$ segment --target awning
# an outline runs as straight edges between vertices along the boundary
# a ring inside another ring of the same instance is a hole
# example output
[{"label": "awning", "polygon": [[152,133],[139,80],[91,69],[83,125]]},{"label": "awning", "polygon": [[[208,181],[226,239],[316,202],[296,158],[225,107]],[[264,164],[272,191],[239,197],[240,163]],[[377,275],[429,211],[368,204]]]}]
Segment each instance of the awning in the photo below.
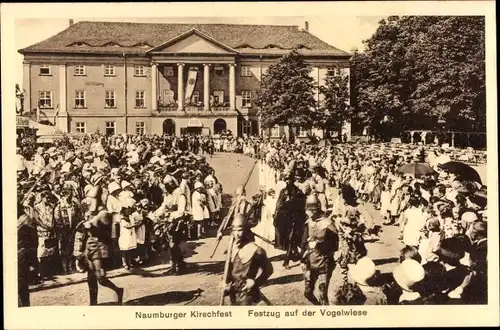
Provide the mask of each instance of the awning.
[{"label": "awning", "polygon": [[203,127],[203,125],[200,120],[196,118],[191,118],[193,119],[190,119],[187,125],[187,127]]}]

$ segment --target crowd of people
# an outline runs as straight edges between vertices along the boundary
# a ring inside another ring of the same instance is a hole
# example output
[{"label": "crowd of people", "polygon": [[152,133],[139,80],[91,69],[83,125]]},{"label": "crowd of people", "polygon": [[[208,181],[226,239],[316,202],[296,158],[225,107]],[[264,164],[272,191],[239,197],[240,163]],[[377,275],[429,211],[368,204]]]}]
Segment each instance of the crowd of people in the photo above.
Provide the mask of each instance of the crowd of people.
[{"label": "crowd of people", "polygon": [[48,146],[39,146],[34,155],[25,154],[21,148],[17,148],[18,238],[20,290],[26,301],[29,284],[50,278],[54,275],[88,271],[91,290],[91,303],[96,304],[96,280],[120,293],[103,275],[104,269],[122,267],[127,270],[153,262],[162,254],[169,259],[174,273],[182,272],[184,266],[182,246],[185,241],[201,238],[218,222],[223,207],[222,188],[213,169],[205,159],[214,153],[208,140],[195,136],[129,136],[125,135],[105,136],[95,134],[81,137],[67,137]]},{"label": "crowd of people", "polygon": [[[87,272],[91,304],[97,304],[97,283],[113,289],[121,301],[124,291],[106,278],[104,268],[121,267],[127,270],[152,262],[160,255],[167,254],[174,274],[184,271],[183,243],[206,236],[210,227],[218,227],[218,237],[230,223],[241,239],[242,227],[249,238],[240,247],[255,240],[254,255],[266,275],[257,281],[261,286],[272,273],[265,252],[275,248],[285,251],[283,265],[287,270],[295,260],[303,266],[306,298],[314,304],[419,304],[486,303],[487,265],[486,187],[477,178],[444,166],[452,160],[450,150],[431,146],[354,143],[320,146],[299,141],[275,140],[252,137],[239,138],[228,134],[216,136],[185,136],[125,135],[106,136],[94,135],[67,138],[47,147],[38,147],[34,155],[24,154],[22,148],[17,148],[20,306],[29,304],[28,284],[53,276],[54,269],[58,273]],[[223,198],[223,188],[206,160],[216,152],[238,152],[258,159],[261,193],[251,201],[247,200],[244,187],[238,188],[232,206],[227,210]],[[404,247],[401,251],[401,261],[389,279],[379,274],[374,261],[367,257],[366,241],[379,239],[383,226],[398,226]],[[335,267],[340,267],[344,282],[334,297],[328,297],[329,282]],[[385,220],[381,225],[367,212],[366,203],[371,203]],[[248,297],[244,294],[231,300],[249,303]]]},{"label": "crowd of people", "polygon": [[[320,303],[327,302],[328,282],[333,270],[327,266],[335,263],[341,270],[345,283],[333,298],[335,304],[426,304],[487,303],[487,216],[486,189],[478,175],[450,165],[453,157],[466,158],[470,150],[456,151],[434,146],[355,143],[323,147],[298,142],[292,143],[282,140],[262,142],[252,141],[248,145],[259,143],[261,166],[261,182],[268,194],[264,200],[262,223],[255,229],[268,241],[287,251],[283,266],[288,267],[290,260],[302,261],[306,282],[306,297],[314,303],[318,303],[310,292],[317,280],[323,285],[318,294]],[[379,275],[373,260],[367,256],[366,242],[376,240],[385,226],[398,226],[402,243],[401,264],[395,268],[391,279]],[[332,247],[333,242],[324,243],[330,235],[325,230],[331,223],[338,239],[338,247]],[[378,224],[367,210],[366,203],[371,203],[385,221]],[[326,223],[318,233],[307,234],[312,223]],[[318,260],[304,260],[303,254],[315,256]]]}]

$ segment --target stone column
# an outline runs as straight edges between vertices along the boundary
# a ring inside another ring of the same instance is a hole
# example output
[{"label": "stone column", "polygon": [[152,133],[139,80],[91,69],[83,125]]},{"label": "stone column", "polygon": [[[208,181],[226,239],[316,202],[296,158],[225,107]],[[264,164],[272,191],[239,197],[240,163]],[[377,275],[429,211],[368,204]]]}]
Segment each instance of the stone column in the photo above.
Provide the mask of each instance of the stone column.
[{"label": "stone column", "polygon": [[210,64],[204,64],[204,110],[209,111],[210,109]]},{"label": "stone column", "polygon": [[178,101],[177,99],[178,105],[178,110],[183,112],[184,108],[184,91],[183,76],[183,72],[184,64],[180,63],[178,65],[178,96],[177,94]]},{"label": "stone column", "polygon": [[31,111],[32,110],[31,105],[31,97],[32,99],[31,90],[31,66],[29,62],[24,62],[23,65],[23,84],[22,88],[24,91],[24,97],[23,112],[27,113]]},{"label": "stone column", "polygon": [[151,67],[151,85],[152,97],[151,101],[152,105],[152,111],[157,111],[158,107],[158,98],[157,94],[158,88],[157,89],[158,75],[158,68],[156,63],[153,63]]},{"label": "stone column", "polygon": [[229,64],[229,90],[230,106],[230,110],[235,110],[236,108],[235,103],[236,105],[236,95],[235,76],[235,64]]},{"label": "stone column", "polygon": [[68,124],[67,101],[67,69],[66,64],[62,64],[64,65],[59,65],[59,109],[57,117],[55,121],[57,128],[66,133],[68,132]]}]

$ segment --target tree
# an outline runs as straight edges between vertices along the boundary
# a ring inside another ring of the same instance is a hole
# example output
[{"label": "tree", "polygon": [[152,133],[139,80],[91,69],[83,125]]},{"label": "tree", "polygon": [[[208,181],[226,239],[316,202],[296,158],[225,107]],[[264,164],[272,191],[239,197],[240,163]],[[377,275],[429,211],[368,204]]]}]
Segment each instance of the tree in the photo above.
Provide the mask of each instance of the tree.
[{"label": "tree", "polygon": [[268,129],[276,125],[283,125],[289,128],[300,127],[311,128],[313,124],[313,115],[316,102],[314,95],[314,84],[313,79],[310,75],[311,69],[306,63],[303,58],[297,51],[294,50],[286,55],[277,63],[270,66],[267,72],[262,78],[260,90],[257,91],[256,105],[260,108],[259,113],[262,125]]},{"label": "tree", "polygon": [[369,124],[373,127],[381,125],[385,118],[396,127],[400,129],[435,129],[438,121],[446,121],[448,129],[461,130],[485,130],[486,125],[485,90],[485,60],[484,17],[450,16],[412,16],[398,17],[392,16],[386,20],[382,20],[377,30],[371,38],[365,41],[365,53],[354,55],[351,60],[353,97],[352,103],[355,109],[355,116],[358,121]]},{"label": "tree", "polygon": [[320,92],[323,97],[320,108],[315,119],[316,119],[315,126],[325,130],[337,131],[339,137],[341,137],[343,124],[347,121],[350,121],[352,112],[349,102],[350,95],[349,90],[349,76],[339,69],[332,69],[327,71],[325,79],[325,84],[319,87]]}]

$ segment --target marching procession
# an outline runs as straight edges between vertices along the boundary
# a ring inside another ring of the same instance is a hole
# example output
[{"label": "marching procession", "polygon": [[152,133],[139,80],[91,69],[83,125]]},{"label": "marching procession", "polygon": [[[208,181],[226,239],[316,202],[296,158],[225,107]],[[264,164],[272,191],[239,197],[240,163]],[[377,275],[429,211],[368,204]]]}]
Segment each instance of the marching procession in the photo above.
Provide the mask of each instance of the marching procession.
[{"label": "marching procession", "polygon": [[[114,291],[121,305],[126,287],[118,287],[106,275],[106,270],[122,267],[126,271],[160,262],[160,255],[168,260],[171,275],[181,276],[187,272],[196,272],[196,265],[185,262],[185,243],[215,236],[218,244],[223,236],[230,235],[222,284],[221,304],[227,301],[232,305],[253,305],[272,302],[260,291],[274,274],[270,256],[278,252],[287,272],[295,262],[302,267],[303,295],[313,305],[487,304],[487,218],[486,187],[478,173],[465,162],[484,160],[485,155],[472,151],[425,145],[357,142],[319,145],[298,140],[293,142],[252,137],[237,138],[226,132],[217,136],[185,135],[179,137],[150,135],[89,135],[65,138],[27,153],[28,148],[17,148],[18,210],[18,262],[19,306],[30,306],[30,285],[60,274],[86,272],[90,305],[97,305],[99,284]],[[256,196],[247,196],[244,184],[237,188],[232,199],[227,195],[210,161],[214,153],[240,153],[256,160],[252,171],[258,171],[260,191]],[[398,227],[402,244],[399,263],[388,278],[381,275],[374,260],[368,256],[367,243],[380,240],[384,228]],[[341,285],[332,295],[329,290],[335,268],[342,274]],[[366,208],[370,203],[385,221],[378,223]],[[18,141],[18,147],[27,143]]]}]

